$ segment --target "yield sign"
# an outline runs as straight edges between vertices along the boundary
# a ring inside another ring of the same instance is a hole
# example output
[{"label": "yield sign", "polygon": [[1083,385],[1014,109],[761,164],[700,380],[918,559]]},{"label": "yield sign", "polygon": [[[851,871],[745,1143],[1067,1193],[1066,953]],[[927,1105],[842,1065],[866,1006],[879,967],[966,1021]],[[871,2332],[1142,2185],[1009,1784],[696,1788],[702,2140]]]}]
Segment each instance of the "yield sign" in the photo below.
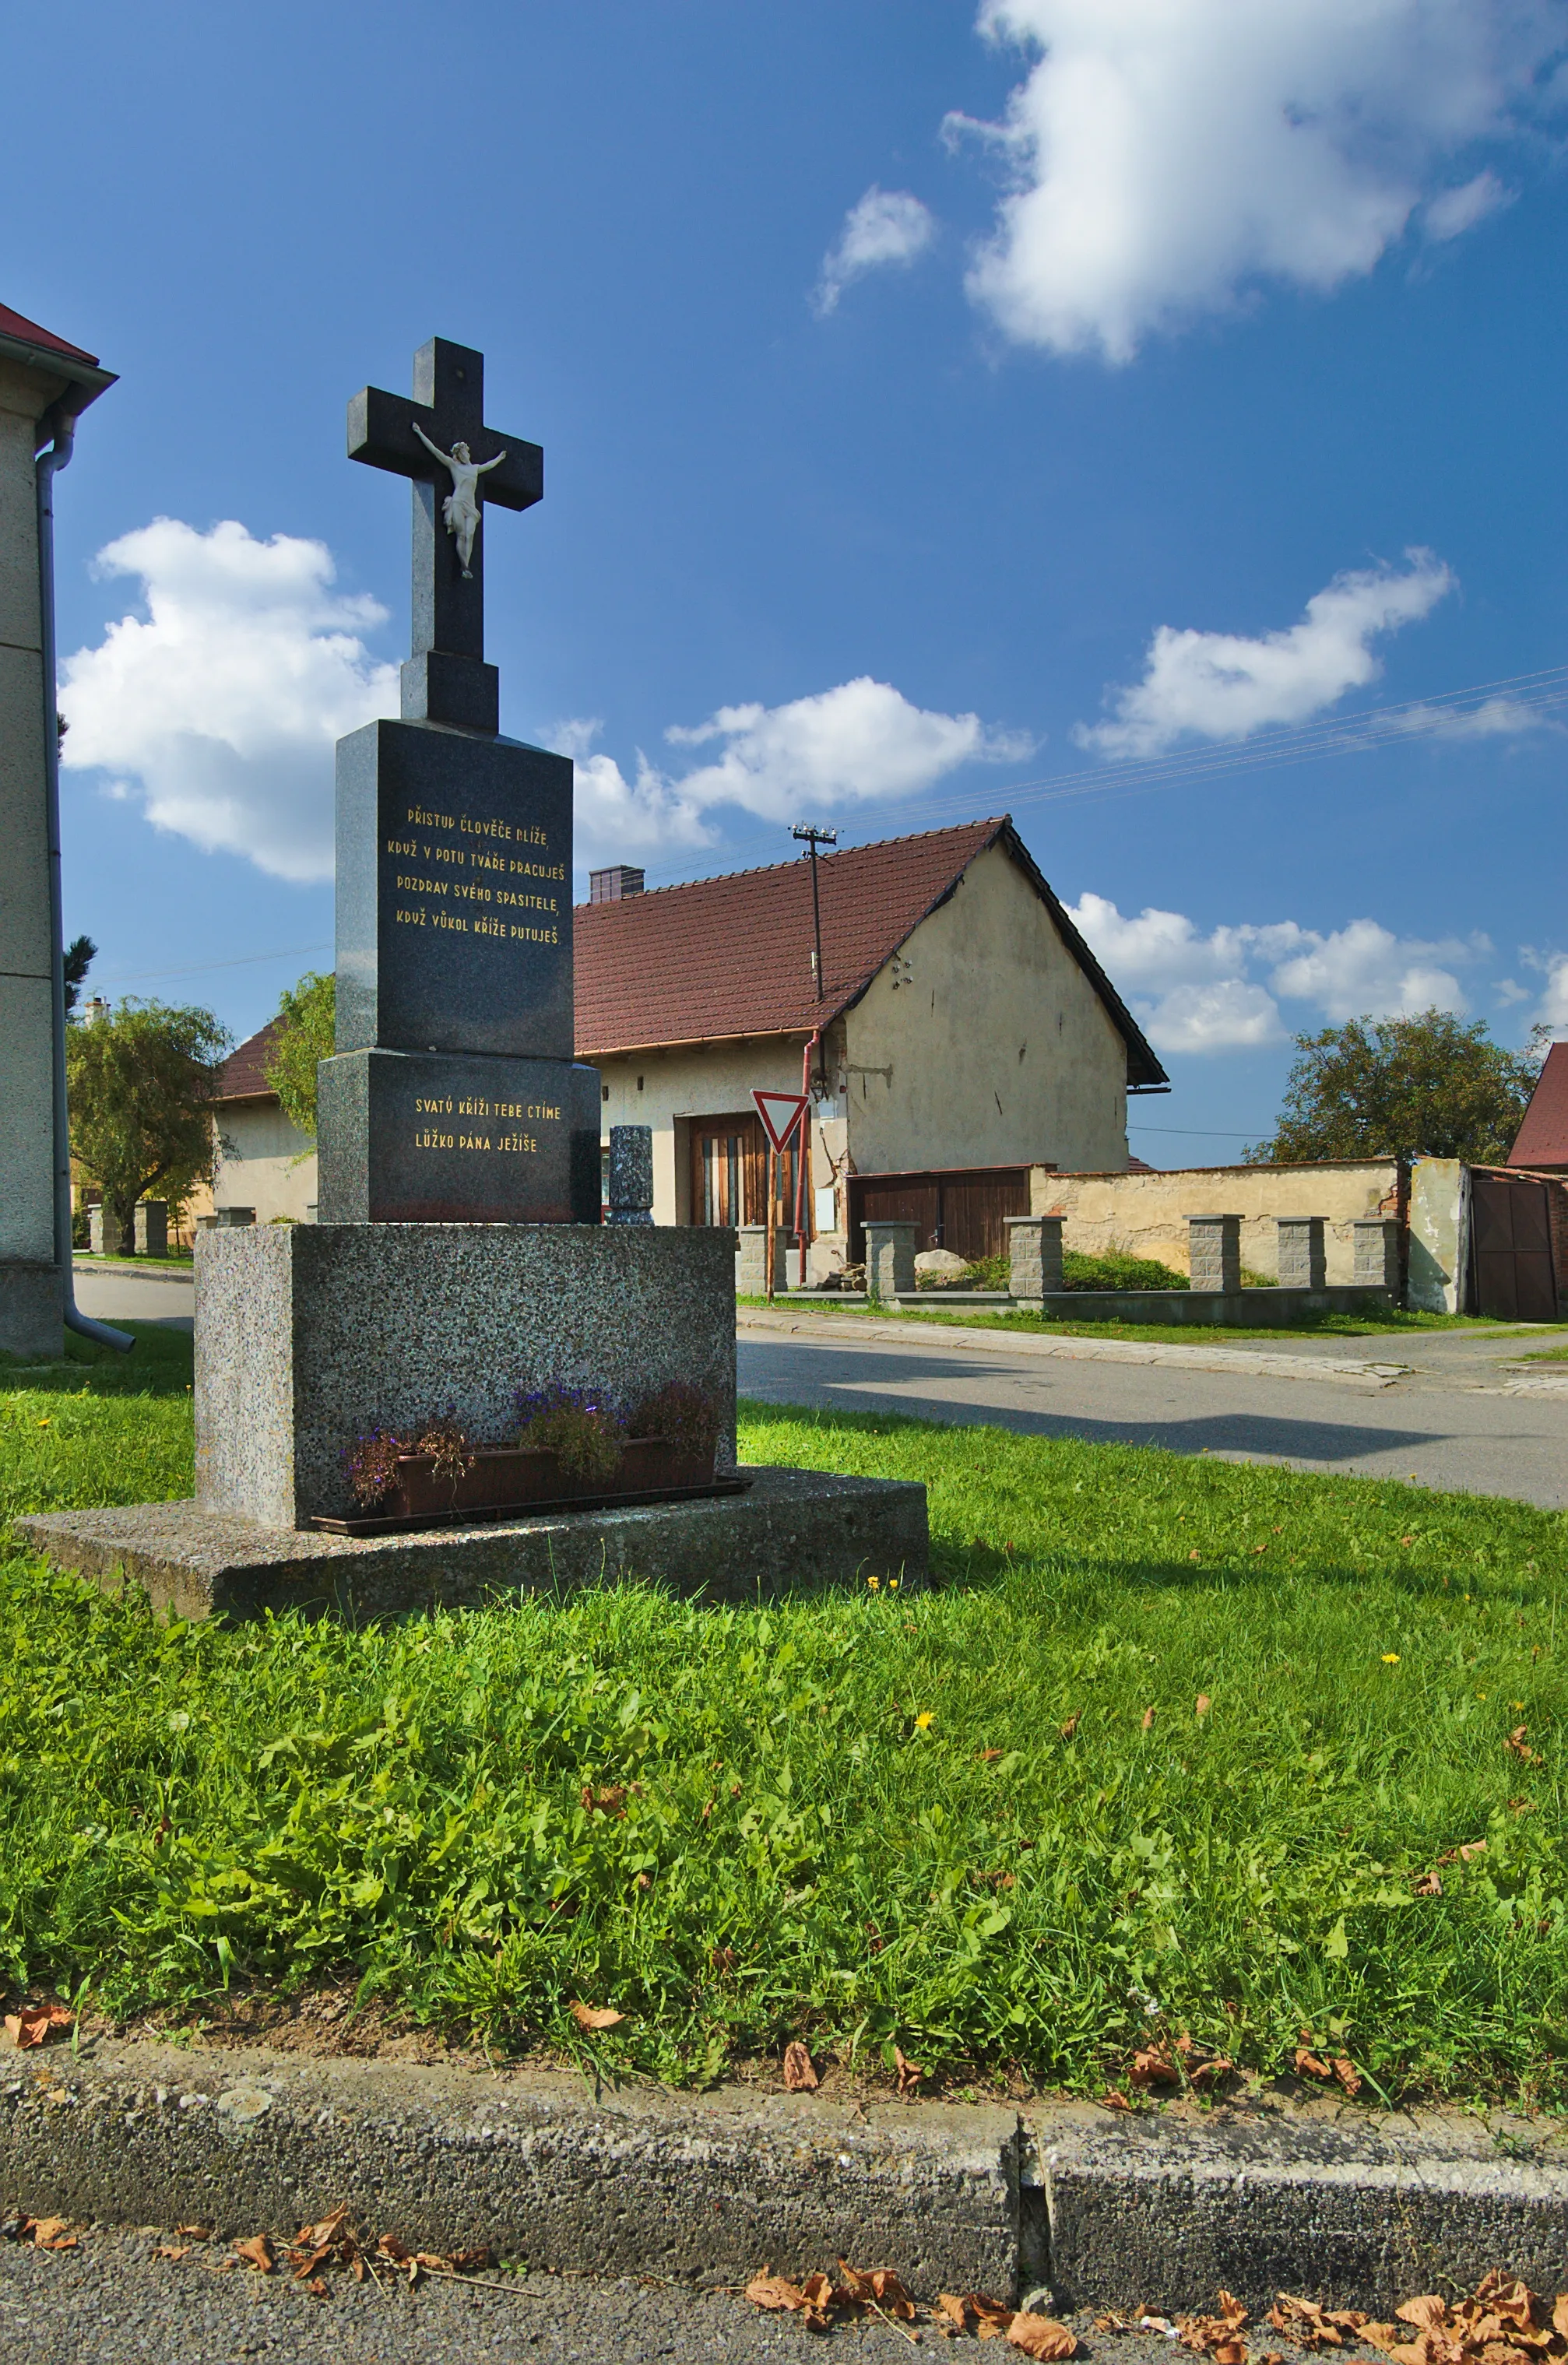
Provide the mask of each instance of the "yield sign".
[{"label": "yield sign", "polygon": [[754,1089],[752,1096],[767,1135],[776,1151],[783,1153],[793,1132],[801,1123],[808,1106],[808,1095]]}]

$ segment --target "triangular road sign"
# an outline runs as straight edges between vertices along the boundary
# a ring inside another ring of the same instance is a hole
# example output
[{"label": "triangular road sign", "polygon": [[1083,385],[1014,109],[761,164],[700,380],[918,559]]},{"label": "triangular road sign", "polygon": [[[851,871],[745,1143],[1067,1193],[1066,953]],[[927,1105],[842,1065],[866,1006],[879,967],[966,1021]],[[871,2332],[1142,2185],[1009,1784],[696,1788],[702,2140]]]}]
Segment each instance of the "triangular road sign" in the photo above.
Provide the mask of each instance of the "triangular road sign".
[{"label": "triangular road sign", "polygon": [[767,1135],[776,1151],[783,1153],[793,1132],[801,1123],[808,1106],[808,1095],[754,1088],[752,1096]]}]

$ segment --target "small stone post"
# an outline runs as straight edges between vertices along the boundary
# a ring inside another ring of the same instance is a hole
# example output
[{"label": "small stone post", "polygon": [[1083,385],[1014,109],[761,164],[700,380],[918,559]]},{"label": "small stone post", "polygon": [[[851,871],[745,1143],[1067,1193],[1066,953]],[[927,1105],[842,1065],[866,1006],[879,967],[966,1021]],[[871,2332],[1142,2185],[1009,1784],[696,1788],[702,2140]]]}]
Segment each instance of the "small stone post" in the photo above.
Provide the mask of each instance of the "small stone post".
[{"label": "small stone post", "polygon": [[93,1254],[118,1255],[122,1246],[120,1227],[113,1212],[100,1202],[89,1209],[89,1248]]},{"label": "small stone post", "polygon": [[867,1285],[868,1296],[875,1301],[889,1302],[901,1294],[913,1294],[915,1288],[914,1262],[916,1227],[913,1222],[867,1222],[865,1226]]},{"label": "small stone post", "polygon": [[1303,1288],[1320,1293],[1327,1285],[1325,1219],[1318,1216],[1277,1218],[1278,1242],[1278,1283],[1282,1287]]},{"label": "small stone post", "polygon": [[1229,1295],[1240,1291],[1240,1216],[1232,1214],[1193,1216],[1189,1216],[1190,1266],[1191,1288],[1195,1291],[1215,1291]]},{"label": "small stone post", "polygon": [[[767,1243],[768,1227],[765,1225],[745,1225],[736,1227],[737,1248],[735,1283],[736,1295],[756,1296],[767,1295]],[[776,1291],[787,1287],[785,1266],[785,1243],[783,1236],[776,1231],[774,1235],[775,1267],[774,1284]]]},{"label": "small stone post", "polygon": [[166,1256],[168,1246],[168,1207],[165,1202],[144,1202],[137,1203],[134,1212],[134,1239],[137,1254]]},{"label": "small stone post", "polygon": [[606,1219],[610,1224],[652,1226],[654,1194],[652,1127],[648,1126],[611,1126],[609,1141],[609,1202]]},{"label": "small stone post", "polygon": [[1396,1301],[1399,1290],[1399,1227],[1395,1217],[1357,1218],[1352,1225],[1353,1245],[1352,1281],[1354,1284],[1384,1287]]},{"label": "small stone post", "polygon": [[1045,1215],[1005,1218],[1010,1267],[1009,1292],[1014,1302],[1038,1304],[1047,1295],[1063,1288],[1063,1216]]}]

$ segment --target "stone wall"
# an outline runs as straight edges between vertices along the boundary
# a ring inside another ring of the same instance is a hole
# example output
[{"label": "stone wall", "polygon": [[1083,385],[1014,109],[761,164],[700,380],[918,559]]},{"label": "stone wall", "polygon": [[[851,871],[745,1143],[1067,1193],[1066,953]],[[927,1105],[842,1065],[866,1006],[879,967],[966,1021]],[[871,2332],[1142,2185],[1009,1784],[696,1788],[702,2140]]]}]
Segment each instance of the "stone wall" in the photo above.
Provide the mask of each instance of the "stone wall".
[{"label": "stone wall", "polygon": [[1273,1279],[1277,1272],[1279,1217],[1318,1216],[1326,1219],[1327,1279],[1330,1285],[1352,1283],[1355,1219],[1395,1212],[1399,1194],[1399,1165],[1390,1160],[1273,1167],[1236,1166],[1142,1172],[1073,1172],[1031,1170],[1031,1212],[1064,1214],[1064,1249],[1095,1256],[1119,1250],[1159,1261],[1180,1272],[1189,1271],[1188,1217],[1193,1215],[1236,1213],[1241,1215],[1241,1261],[1246,1268]]}]

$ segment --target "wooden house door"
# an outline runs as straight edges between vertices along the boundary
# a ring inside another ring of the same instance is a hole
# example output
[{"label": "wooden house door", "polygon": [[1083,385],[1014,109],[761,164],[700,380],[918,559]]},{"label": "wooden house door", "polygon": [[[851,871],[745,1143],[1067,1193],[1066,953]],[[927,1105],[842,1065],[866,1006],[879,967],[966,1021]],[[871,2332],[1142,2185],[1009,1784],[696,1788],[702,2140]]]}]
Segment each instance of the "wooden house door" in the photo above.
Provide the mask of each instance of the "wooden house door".
[{"label": "wooden house door", "polygon": [[[767,1219],[767,1140],[758,1116],[752,1111],[690,1120],[690,1206],[693,1224],[732,1226],[764,1223]],[[793,1231],[798,1175],[798,1142],[792,1139],[789,1150],[776,1161],[778,1182],[778,1225],[787,1232]]]}]

